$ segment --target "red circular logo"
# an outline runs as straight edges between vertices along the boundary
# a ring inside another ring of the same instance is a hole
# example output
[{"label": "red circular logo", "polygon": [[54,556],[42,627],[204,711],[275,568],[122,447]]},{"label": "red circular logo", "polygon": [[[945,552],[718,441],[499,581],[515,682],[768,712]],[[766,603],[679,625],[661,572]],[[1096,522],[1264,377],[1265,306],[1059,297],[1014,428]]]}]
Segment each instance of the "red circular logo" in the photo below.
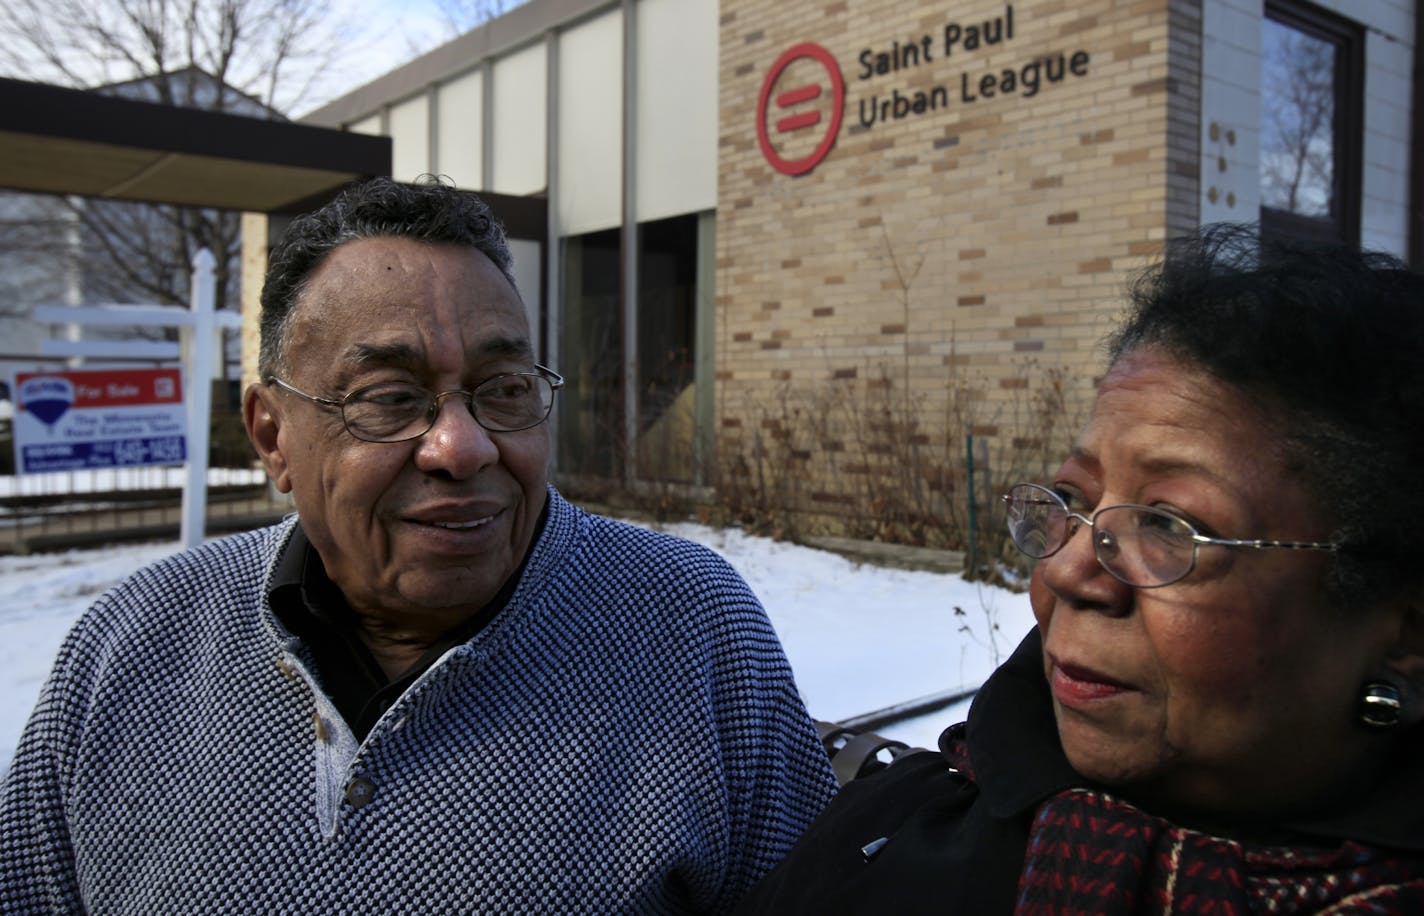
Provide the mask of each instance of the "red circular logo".
[{"label": "red circular logo", "polygon": [[[812,43],[802,43],[789,48],[776,61],[767,74],[759,94],[757,116],[757,131],[759,143],[766,159],[778,171],[793,176],[807,173],[822,161],[836,142],[843,114],[845,90],[843,78],[834,57],[822,46]],[[789,134],[818,126],[823,120],[821,109],[808,107],[804,104],[819,99],[825,89],[820,78],[784,90],[773,97],[772,92],[783,73],[790,65],[805,57],[821,64],[829,83],[831,103],[824,135],[810,154],[798,159],[787,159],[773,146],[768,127],[768,108],[774,104],[780,116],[775,121],[774,129],[777,134]]]}]

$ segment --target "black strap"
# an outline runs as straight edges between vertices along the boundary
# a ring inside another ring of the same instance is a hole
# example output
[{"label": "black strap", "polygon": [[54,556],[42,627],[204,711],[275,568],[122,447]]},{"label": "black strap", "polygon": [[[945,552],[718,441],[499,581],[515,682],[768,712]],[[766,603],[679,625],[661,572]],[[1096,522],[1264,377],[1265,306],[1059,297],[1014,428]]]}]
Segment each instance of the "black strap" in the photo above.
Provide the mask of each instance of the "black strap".
[{"label": "black strap", "polygon": [[[833,768],[841,785],[858,778],[867,776],[888,766],[904,755],[926,750],[870,732],[859,733],[836,722],[824,720],[813,720],[818,737],[831,760]],[[890,760],[881,759],[880,754],[887,750]]]},{"label": "black strap", "polygon": [[820,720],[816,720],[814,724],[819,738],[825,749],[829,755],[834,755],[841,744],[841,740],[852,733],[845,727],[835,722]]}]

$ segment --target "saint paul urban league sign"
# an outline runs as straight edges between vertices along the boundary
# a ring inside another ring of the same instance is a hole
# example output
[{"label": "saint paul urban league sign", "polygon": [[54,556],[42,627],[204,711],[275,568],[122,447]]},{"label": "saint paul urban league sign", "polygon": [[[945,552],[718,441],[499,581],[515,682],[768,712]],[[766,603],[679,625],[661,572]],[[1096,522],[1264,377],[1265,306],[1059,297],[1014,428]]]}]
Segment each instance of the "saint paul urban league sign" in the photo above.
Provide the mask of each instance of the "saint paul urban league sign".
[{"label": "saint paul urban league sign", "polygon": [[24,473],[179,463],[186,461],[186,418],[182,397],[181,370],[174,368],[127,370],[98,370],[16,373],[12,390],[16,395],[13,428],[17,472]]},{"label": "saint paul urban league sign", "polygon": [[[855,101],[859,127],[866,130],[891,122],[972,105],[982,100],[1013,97],[1028,100],[1056,84],[1087,75],[1091,58],[1087,50],[1057,51],[1030,57],[1005,68],[974,68],[974,53],[1015,41],[1014,6],[1008,3],[998,15],[972,21],[948,21],[937,31],[890,41],[888,45],[861,49],[855,56],[854,75],[866,88]],[[785,50],[766,73],[758,99],[757,126],[759,144],[768,163],[786,175],[807,174],[827,156],[835,142],[845,113],[847,88],[835,55],[820,45],[805,42]],[[885,78],[902,78],[913,71],[933,70],[961,61],[964,67],[942,82],[914,88],[883,85]],[[805,155],[793,156],[787,149],[812,146],[809,131],[815,132],[814,145]]]}]

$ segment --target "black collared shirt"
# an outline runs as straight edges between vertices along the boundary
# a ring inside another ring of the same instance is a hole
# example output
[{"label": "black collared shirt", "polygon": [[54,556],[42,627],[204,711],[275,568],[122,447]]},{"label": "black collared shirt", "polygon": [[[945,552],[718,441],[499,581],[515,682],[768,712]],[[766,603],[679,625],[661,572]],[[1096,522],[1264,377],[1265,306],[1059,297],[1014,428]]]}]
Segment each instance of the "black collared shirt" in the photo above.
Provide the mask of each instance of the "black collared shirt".
[{"label": "black collared shirt", "polygon": [[[321,558],[298,522],[277,564],[269,593],[270,604],[281,623],[309,649],[317,678],[358,741],[364,740],[379,719],[420,676],[449,649],[470,639],[506,606],[523,572],[523,562],[495,596],[473,617],[442,635],[407,670],[394,679],[389,679],[362,638],[358,618],[327,573]],[[530,544],[537,542],[545,524],[549,506],[545,505]]]}]

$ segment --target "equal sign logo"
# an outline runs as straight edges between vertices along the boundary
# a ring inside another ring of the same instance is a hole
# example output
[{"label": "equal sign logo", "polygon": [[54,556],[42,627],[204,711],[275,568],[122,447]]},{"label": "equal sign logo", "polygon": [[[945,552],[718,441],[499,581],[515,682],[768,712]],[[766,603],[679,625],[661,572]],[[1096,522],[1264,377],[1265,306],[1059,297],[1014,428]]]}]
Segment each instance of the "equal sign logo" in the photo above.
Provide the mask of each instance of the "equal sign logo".
[{"label": "equal sign logo", "polygon": [[[808,173],[825,158],[836,141],[843,115],[845,90],[843,78],[834,57],[822,46],[812,43],[802,43],[789,48],[776,61],[768,72],[758,98],[757,125],[758,139],[765,158],[778,171],[793,176]],[[828,112],[821,98],[827,93],[830,97]],[[825,133],[816,133],[816,128],[823,128]],[[806,65],[792,66],[806,60]]]}]

